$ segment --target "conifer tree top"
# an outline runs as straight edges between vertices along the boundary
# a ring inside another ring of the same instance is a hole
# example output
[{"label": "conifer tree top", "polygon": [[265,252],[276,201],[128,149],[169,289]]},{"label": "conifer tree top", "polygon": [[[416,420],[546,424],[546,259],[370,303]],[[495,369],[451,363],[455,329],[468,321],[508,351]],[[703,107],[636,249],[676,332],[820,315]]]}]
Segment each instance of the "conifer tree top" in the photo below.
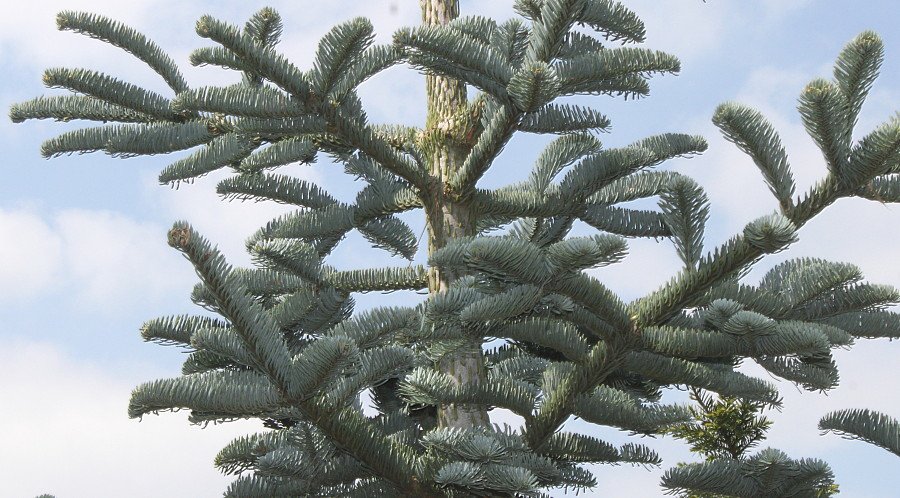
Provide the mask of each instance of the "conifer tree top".
[{"label": "conifer tree top", "polygon": [[[883,44],[875,31],[863,31],[839,53],[832,79],[815,79],[801,91],[800,119],[825,159],[821,182],[809,188],[797,183],[788,148],[764,114],[739,102],[724,102],[714,111],[713,124],[755,163],[778,208],[751,220],[724,243],[708,236],[706,225],[716,207],[698,181],[663,166],[670,159],[697,156],[709,147],[703,137],[678,131],[648,136],[619,147],[603,144],[611,123],[598,99],[560,100],[570,96],[640,97],[648,95],[652,77],[681,72],[676,56],[640,46],[647,33],[638,16],[621,4],[603,0],[519,0],[512,21],[447,14],[434,24],[401,28],[387,44],[374,44],[374,26],[363,17],[338,24],[321,38],[310,66],[301,67],[281,52],[277,41],[287,25],[273,9],[263,9],[241,26],[204,15],[195,30],[212,45],[191,53],[191,64],[222,66],[237,72],[239,84],[192,87],[173,61],[143,35],[107,17],[77,12],[61,12],[58,26],[116,45],[149,65],[170,89],[164,93],[92,69],[56,68],[44,72],[45,85],[74,92],[15,104],[9,111],[13,121],[50,118],[102,121],[98,126],[67,131],[41,146],[44,157],[101,151],[119,157],[180,153],[161,170],[159,182],[175,186],[218,171],[231,171],[215,188],[224,198],[282,203],[292,209],[247,236],[251,267],[234,267],[189,220],[174,224],[167,243],[185,256],[201,279],[190,298],[210,313],[166,316],[148,321],[140,331],[145,340],[188,349],[181,376],[142,384],[131,394],[130,417],[187,408],[196,423],[259,418],[265,432],[234,441],[216,457],[220,471],[242,475],[229,487],[229,496],[317,495],[538,496],[550,490],[587,490],[597,485],[585,463],[660,464],[659,456],[646,444],[615,445],[571,431],[568,419],[612,427],[634,434],[654,434],[693,417],[687,406],[660,402],[663,391],[684,385],[771,407],[782,404],[776,385],[736,370],[744,360],[811,391],[834,389],[839,379],[831,351],[862,339],[898,336],[897,289],[865,281],[858,267],[809,256],[767,265],[763,277],[746,278],[748,270],[803,238],[804,226],[842,198],[856,197],[886,203],[898,202],[900,123],[895,116],[871,130],[853,131],[883,59]],[[741,465],[722,461],[683,469],[662,483],[670,488],[737,495],[809,492],[809,482],[757,483],[747,472],[779,473],[830,482],[831,470],[821,460],[793,459],[778,450],[765,450]],[[387,68],[402,63],[428,75],[429,100],[441,109],[419,127],[378,124],[368,114],[357,87]],[[663,286],[636,299],[617,295],[604,279],[604,267],[619,264],[642,237],[671,240],[682,267]],[[498,189],[484,179],[516,134],[550,135],[545,149],[528,160],[531,172]],[[822,420],[822,428],[856,436],[891,450],[894,420],[872,411],[840,412]],[[352,231],[396,259],[387,267],[352,269],[333,256]],[[290,172],[315,162],[333,162],[362,187],[351,200]],[[428,293],[423,303],[355,310],[356,295],[396,291]],[[521,417],[521,426],[493,425],[500,408]],[[407,211],[420,213],[425,229],[414,229]],[[704,488],[710,475],[725,485]]]}]

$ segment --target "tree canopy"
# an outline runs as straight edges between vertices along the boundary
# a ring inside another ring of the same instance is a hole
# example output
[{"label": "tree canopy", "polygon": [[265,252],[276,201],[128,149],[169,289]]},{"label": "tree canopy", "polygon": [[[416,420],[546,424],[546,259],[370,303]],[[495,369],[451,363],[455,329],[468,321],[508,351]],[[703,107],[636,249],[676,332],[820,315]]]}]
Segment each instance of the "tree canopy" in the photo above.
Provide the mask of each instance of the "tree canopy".
[{"label": "tree canopy", "polygon": [[[641,20],[621,3],[607,0],[516,0],[517,17],[504,22],[459,13],[456,1],[423,0],[423,25],[398,30],[391,44],[374,45],[372,23],[360,17],[335,26],[320,40],[311,69],[301,70],[276,49],[283,23],[276,11],[264,7],[241,28],[206,15],[196,23],[197,34],[215,44],[192,52],[190,63],[235,69],[242,79],[234,85],[191,88],[173,61],[147,37],[109,18],[80,12],[59,13],[58,26],[122,48],[150,66],[172,90],[169,97],[96,71],[77,68],[51,68],[43,74],[46,86],[70,90],[72,95],[34,99],[11,107],[10,119],[100,120],[102,125],[74,130],[44,142],[44,157],[102,151],[119,158],[194,150],[161,170],[160,183],[175,185],[226,167],[235,173],[216,186],[225,198],[277,202],[297,207],[248,236],[251,268],[233,268],[210,242],[183,220],[174,224],[167,241],[192,264],[200,279],[190,299],[210,313],[161,317],[147,322],[140,331],[145,340],[190,351],[180,377],[147,382],[133,390],[129,417],[187,408],[198,424],[256,417],[268,430],[230,443],[215,459],[220,470],[237,476],[226,496],[542,496],[548,489],[587,490],[597,483],[583,463],[658,465],[661,460],[648,445],[632,443],[620,447],[562,426],[571,417],[644,435],[689,423],[698,416],[685,405],[660,403],[664,389],[683,386],[713,392],[747,406],[779,406],[776,385],[738,370],[744,360],[809,390],[828,390],[839,382],[831,351],[861,338],[900,337],[900,315],[887,309],[900,300],[896,288],[866,282],[856,265],[799,257],[774,266],[757,284],[743,278],[752,265],[798,240],[800,228],[840,198],[859,197],[880,202],[900,202],[900,114],[854,141],[854,126],[883,58],[883,42],[873,31],[862,32],[839,53],[832,80],[815,79],[801,91],[799,107],[804,126],[824,156],[828,171],[819,183],[800,195],[779,133],[759,111],[731,101],[718,107],[712,120],[725,137],[753,159],[779,206],[716,248],[703,247],[710,203],[701,185],[681,173],[653,168],[670,159],[697,155],[708,147],[703,137],[679,133],[656,134],[623,147],[606,148],[596,136],[611,124],[601,112],[565,97],[593,95],[634,98],[648,95],[650,76],[680,72],[676,56],[639,46],[646,34]],[[671,469],[663,481],[665,488],[740,496],[813,496],[834,477],[823,460],[792,458],[768,448],[747,459],[721,458]],[[627,304],[587,270],[614,264],[626,257],[629,238],[668,238],[683,263],[680,272],[657,290]],[[370,123],[356,88],[383,69],[403,63],[427,75],[428,118],[422,127]],[[398,214],[422,209],[427,231],[428,263],[342,271],[325,260],[354,229],[374,247],[411,262],[421,239]],[[516,132],[557,135],[535,159],[529,179],[492,190],[478,184]],[[858,410],[827,416],[820,427],[860,437],[896,452],[897,422],[884,415]],[[353,201],[338,200],[320,186],[274,169],[327,157],[363,185]],[[355,311],[353,293],[426,290],[423,303]],[[490,411],[500,408],[521,416],[521,427],[491,424]],[[633,209],[628,201],[656,199],[659,210]],[[597,229],[592,236],[572,236],[576,221]]]}]

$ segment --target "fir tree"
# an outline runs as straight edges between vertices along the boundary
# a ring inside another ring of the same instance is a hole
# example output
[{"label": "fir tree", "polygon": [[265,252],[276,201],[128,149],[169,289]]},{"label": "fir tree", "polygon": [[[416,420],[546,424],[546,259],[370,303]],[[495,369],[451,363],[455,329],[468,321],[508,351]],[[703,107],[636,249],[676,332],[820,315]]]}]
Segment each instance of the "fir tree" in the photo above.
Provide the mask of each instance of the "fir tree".
[{"label": "fir tree", "polygon": [[[832,388],[839,378],[829,350],[860,337],[900,337],[900,315],[885,309],[900,299],[895,288],[866,283],[856,266],[805,257],[773,267],[757,286],[739,280],[751,265],[795,242],[799,228],[839,198],[856,196],[883,202],[900,202],[900,114],[854,143],[851,132],[882,59],[882,42],[874,32],[863,32],[839,54],[833,80],[815,79],[800,94],[803,122],[825,156],[829,170],[820,183],[799,197],[777,132],[759,112],[736,103],[721,104],[713,119],[725,136],[753,158],[780,206],[720,246],[705,252],[702,240],[710,203],[697,183],[681,174],[651,169],[670,158],[699,154],[707,148],[702,137],[671,133],[646,138],[623,148],[604,148],[594,134],[609,127],[609,120],[595,109],[556,100],[571,95],[646,96],[649,76],[680,71],[676,56],[626,44],[644,40],[644,25],[633,12],[612,0],[515,0],[518,17],[501,23],[481,17],[460,17],[454,0],[422,0],[424,25],[398,31],[390,45],[373,45],[371,22],[360,17],[338,25],[321,38],[312,67],[302,71],[276,50],[282,22],[273,9],[262,9],[241,28],[205,15],[195,31],[215,44],[192,52],[190,62],[240,71],[243,81],[232,86],[191,88],[167,54],[140,33],[102,16],[75,12],[59,13],[58,26],[125,49],[154,69],[172,89],[168,97],[96,71],[55,67],[43,74],[47,86],[72,90],[73,96],[40,98],[12,106],[11,119],[83,119],[112,123],[68,132],[43,144],[44,157],[99,151],[120,157],[197,150],[163,169],[159,181],[174,185],[225,167],[235,172],[216,188],[226,198],[276,201],[299,208],[268,223],[246,241],[256,266],[234,269],[188,222],[176,222],[167,240],[190,260],[200,277],[191,299],[219,316],[170,316],[148,321],[141,332],[145,340],[189,349],[181,377],[148,382],[133,390],[130,417],[187,408],[196,423],[258,417],[269,430],[231,442],[215,459],[220,470],[240,477],[228,488],[227,496],[539,496],[549,488],[587,490],[597,483],[582,463],[659,464],[653,449],[637,444],[616,447],[595,437],[560,430],[570,417],[646,435],[692,420],[687,406],[659,404],[662,388],[684,385],[769,406],[781,402],[774,385],[734,370],[742,358],[813,391]],[[670,237],[685,267],[659,290],[628,304],[583,270],[621,261],[631,237]],[[422,128],[370,124],[355,89],[371,76],[403,62],[426,74],[429,117]],[[726,465],[683,471],[676,487],[701,490],[711,480],[729,483],[714,492],[748,497],[767,481],[771,495],[808,496],[805,483],[771,484],[783,475],[831,473],[823,462],[790,459],[776,450],[766,450],[746,469]],[[418,237],[396,214],[420,208],[425,214],[429,264],[346,271],[328,265],[325,259],[350,230],[357,230],[375,247],[412,260]],[[528,180],[492,191],[477,183],[516,132],[558,135],[538,157]],[[365,185],[352,203],[337,200],[318,186],[273,170],[326,155]],[[425,303],[354,313],[352,293],[427,289]],[[497,406],[523,417],[522,428],[492,425],[488,413]],[[659,197],[659,212],[618,206],[626,201]],[[567,236],[578,219],[602,232],[590,237]],[[361,410],[362,392],[374,401],[374,415]],[[500,347],[485,347],[492,337],[504,340]],[[467,84],[479,90],[470,100]]]}]

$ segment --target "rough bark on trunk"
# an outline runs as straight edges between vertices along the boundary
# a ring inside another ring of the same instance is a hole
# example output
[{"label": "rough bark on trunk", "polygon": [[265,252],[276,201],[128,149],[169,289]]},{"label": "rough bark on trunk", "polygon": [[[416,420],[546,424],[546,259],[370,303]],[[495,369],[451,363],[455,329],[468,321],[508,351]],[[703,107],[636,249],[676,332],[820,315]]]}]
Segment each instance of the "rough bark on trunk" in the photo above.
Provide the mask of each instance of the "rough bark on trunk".
[{"label": "rough bark on trunk", "polygon": [[[462,164],[469,149],[463,138],[469,134],[470,125],[464,114],[467,103],[466,87],[464,83],[441,76],[426,76],[428,111],[423,140],[430,164],[432,178],[425,206],[427,221],[429,254],[455,239],[475,235],[475,220],[468,202],[457,200],[447,186],[452,175]],[[449,355],[438,363],[438,368],[452,377],[458,383],[480,382],[485,376],[484,360],[480,340],[474,337],[466,352]],[[438,426],[443,427],[470,427],[489,424],[489,418],[485,407],[449,405],[438,408]],[[423,23],[429,25],[444,24],[459,16],[458,0],[421,0]],[[447,290],[460,275],[432,267],[429,271],[429,294]]]}]

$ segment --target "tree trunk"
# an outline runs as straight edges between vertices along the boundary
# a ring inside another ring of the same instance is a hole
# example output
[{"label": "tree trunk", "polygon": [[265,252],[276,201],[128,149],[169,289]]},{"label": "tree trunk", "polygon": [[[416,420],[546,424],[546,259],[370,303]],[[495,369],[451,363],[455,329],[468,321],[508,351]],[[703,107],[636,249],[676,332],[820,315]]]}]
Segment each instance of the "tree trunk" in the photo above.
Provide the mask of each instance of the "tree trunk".
[{"label": "tree trunk", "polygon": [[[460,168],[470,148],[463,138],[469,134],[470,125],[464,113],[467,103],[466,87],[464,83],[441,76],[426,76],[428,114],[422,144],[430,160],[431,182],[425,205],[429,247],[429,255],[457,238],[475,235],[475,220],[468,202],[456,200],[448,187],[452,174]],[[486,374],[480,338],[473,337],[468,347],[439,361],[438,368],[452,377],[457,384],[482,381]],[[449,405],[438,408],[438,426],[443,427],[469,427],[489,424],[490,420],[485,407]],[[458,0],[421,0],[423,23],[427,25],[445,24],[459,15]],[[461,275],[431,267],[429,271],[429,294],[447,290]]]}]

